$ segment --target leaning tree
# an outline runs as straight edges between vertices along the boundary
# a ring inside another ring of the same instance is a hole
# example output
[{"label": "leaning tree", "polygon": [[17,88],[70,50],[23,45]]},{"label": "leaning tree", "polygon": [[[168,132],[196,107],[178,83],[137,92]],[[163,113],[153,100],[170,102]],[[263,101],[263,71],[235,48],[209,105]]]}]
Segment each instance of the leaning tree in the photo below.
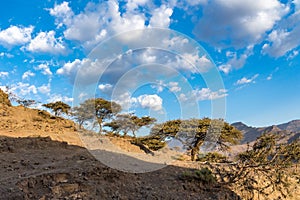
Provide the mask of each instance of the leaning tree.
[{"label": "leaning tree", "polygon": [[216,119],[202,118],[204,119],[172,120],[168,121],[164,123],[155,125],[151,130],[151,135],[156,136],[160,136],[162,140],[169,136],[181,141],[184,145],[191,149],[191,159],[194,160],[198,154],[201,145],[205,142],[210,145],[217,146],[223,150],[227,150],[230,149],[230,144],[237,144],[242,138],[242,133],[234,127],[220,119]]}]

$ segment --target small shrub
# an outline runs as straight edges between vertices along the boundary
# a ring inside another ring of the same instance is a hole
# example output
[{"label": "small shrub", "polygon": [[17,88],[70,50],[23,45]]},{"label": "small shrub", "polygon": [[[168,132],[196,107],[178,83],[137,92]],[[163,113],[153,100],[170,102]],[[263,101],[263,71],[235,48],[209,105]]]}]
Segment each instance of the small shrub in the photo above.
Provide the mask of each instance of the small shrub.
[{"label": "small shrub", "polygon": [[204,162],[206,161],[211,162],[226,162],[227,159],[226,156],[223,155],[219,153],[215,152],[210,152],[206,154],[199,154],[197,160],[197,161]]},{"label": "small shrub", "polygon": [[213,174],[211,170],[206,167],[199,170],[195,170],[193,173],[189,172],[185,172],[183,175],[183,179],[191,180],[195,180],[205,184],[213,184],[217,182],[216,178]]}]

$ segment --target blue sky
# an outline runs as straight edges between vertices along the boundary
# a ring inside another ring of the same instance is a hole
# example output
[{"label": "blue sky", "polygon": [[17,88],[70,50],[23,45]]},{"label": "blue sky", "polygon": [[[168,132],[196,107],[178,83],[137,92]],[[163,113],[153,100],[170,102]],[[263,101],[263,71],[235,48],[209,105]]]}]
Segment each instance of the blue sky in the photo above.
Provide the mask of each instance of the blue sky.
[{"label": "blue sky", "polygon": [[22,98],[33,99],[43,103],[61,100],[74,105],[89,97],[98,96],[116,101],[122,105],[125,111],[133,111],[140,115],[150,115],[162,120],[195,117],[222,117],[229,122],[242,121],[248,125],[261,126],[281,123],[300,118],[300,54],[300,0],[285,1],[267,0],[254,2],[249,0],[191,0],[151,1],[147,0],[105,1],[46,1],[34,0],[28,1],[12,0],[0,2],[0,87],[9,86],[11,91]]}]

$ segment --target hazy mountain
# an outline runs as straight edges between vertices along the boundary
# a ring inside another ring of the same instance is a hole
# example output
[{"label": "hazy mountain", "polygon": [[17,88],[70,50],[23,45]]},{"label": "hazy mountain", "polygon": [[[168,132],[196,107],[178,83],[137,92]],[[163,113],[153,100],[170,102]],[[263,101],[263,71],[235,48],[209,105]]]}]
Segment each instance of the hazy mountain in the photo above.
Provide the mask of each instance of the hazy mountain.
[{"label": "hazy mountain", "polygon": [[239,130],[243,132],[244,136],[244,139],[240,142],[243,144],[254,141],[255,139],[261,135],[266,132],[270,132],[283,135],[283,140],[286,140],[290,142],[300,137],[300,120],[294,120],[287,123],[276,125],[269,126],[265,127],[254,127],[248,126],[242,122],[238,122],[231,124]]}]

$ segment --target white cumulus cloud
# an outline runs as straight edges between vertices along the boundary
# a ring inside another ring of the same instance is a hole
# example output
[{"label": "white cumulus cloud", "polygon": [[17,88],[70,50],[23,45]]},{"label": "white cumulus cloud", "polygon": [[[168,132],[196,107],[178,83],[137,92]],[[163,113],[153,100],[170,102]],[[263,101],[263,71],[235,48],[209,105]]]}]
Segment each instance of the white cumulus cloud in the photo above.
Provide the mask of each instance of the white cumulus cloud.
[{"label": "white cumulus cloud", "polygon": [[163,4],[163,5],[159,6],[161,7],[155,9],[152,13],[152,17],[151,17],[149,26],[152,27],[168,28],[170,24],[171,20],[170,18],[173,12],[172,8],[168,8],[167,6]]},{"label": "white cumulus cloud", "polygon": [[25,79],[29,79],[29,77],[31,77],[35,76],[35,73],[34,73],[29,70],[30,71],[26,71],[22,76],[22,79],[25,80]]},{"label": "white cumulus cloud", "polygon": [[69,77],[70,81],[73,82],[76,76],[78,83],[85,84],[91,83],[95,83],[99,78],[105,68],[111,61],[107,60],[100,60],[102,61],[97,60],[93,60],[86,58],[81,60],[79,59],[75,59],[74,61],[70,62],[70,61],[64,64],[63,67],[59,68],[56,72],[57,74],[62,75]]},{"label": "white cumulus cloud", "polygon": [[11,88],[11,91],[15,94],[19,95],[24,96],[31,94],[37,94],[37,89],[35,85],[30,85],[29,83],[25,83],[19,82],[17,84],[13,84]]},{"label": "white cumulus cloud", "polygon": [[263,36],[266,32],[272,29],[276,22],[280,20],[288,11],[288,8],[283,4],[276,0],[269,0],[253,2],[252,0],[217,0],[211,1],[203,8],[203,17],[199,19],[199,21],[194,31],[194,32],[198,38],[205,41],[220,47],[232,46],[238,48],[242,48],[249,45],[256,44]]},{"label": "white cumulus cloud", "polygon": [[52,75],[52,73],[49,66],[46,64],[41,64],[37,66],[36,65],[35,70],[39,70],[43,73],[42,74],[50,76]]},{"label": "white cumulus cloud", "polygon": [[[158,7],[158,6],[147,0],[128,0],[123,6],[117,1],[109,0],[97,3],[88,3],[83,11],[77,14],[74,13],[70,7],[68,2],[64,2],[60,4],[56,4],[53,8],[48,9],[51,15],[55,17],[56,24],[60,27],[65,27],[63,32],[66,39],[71,40],[79,41],[82,46],[88,49],[90,49],[100,42],[113,35],[132,30],[141,29],[152,27],[169,28],[171,21],[171,16],[173,12],[173,8],[167,5],[163,4]],[[146,15],[140,8],[142,5],[144,8],[149,10],[149,15]]]},{"label": "white cumulus cloud", "polygon": [[153,95],[148,95],[144,94],[146,95],[142,95],[137,98],[138,103],[140,104],[142,108],[145,108],[150,109],[156,111],[162,110],[162,102],[163,102],[162,98],[155,94]]},{"label": "white cumulus cloud", "polygon": [[52,8],[48,9],[50,13],[50,15],[54,16],[58,19],[56,19],[56,23],[60,28],[63,24],[67,24],[70,23],[69,21],[74,14],[72,10],[69,6],[69,2],[63,2],[60,4],[55,4],[54,8]]},{"label": "white cumulus cloud", "polygon": [[10,26],[10,27],[4,30],[0,31],[0,45],[2,45],[6,47],[11,47],[17,45],[22,45],[28,43],[31,39],[31,34],[33,30],[33,26],[26,27]]},{"label": "white cumulus cloud", "polygon": [[66,48],[62,40],[62,37],[56,38],[55,37],[55,31],[50,31],[48,32],[41,32],[33,39],[30,42],[26,48],[29,51],[34,52],[38,52],[56,54],[63,54],[66,52]]},{"label": "white cumulus cloud", "polygon": [[264,44],[262,52],[270,55],[276,57],[280,57],[285,55],[286,53],[291,51],[299,46],[300,40],[300,36],[299,38],[300,32],[300,23],[292,29],[291,30],[283,29],[274,30],[269,34],[268,38],[267,43]]}]

